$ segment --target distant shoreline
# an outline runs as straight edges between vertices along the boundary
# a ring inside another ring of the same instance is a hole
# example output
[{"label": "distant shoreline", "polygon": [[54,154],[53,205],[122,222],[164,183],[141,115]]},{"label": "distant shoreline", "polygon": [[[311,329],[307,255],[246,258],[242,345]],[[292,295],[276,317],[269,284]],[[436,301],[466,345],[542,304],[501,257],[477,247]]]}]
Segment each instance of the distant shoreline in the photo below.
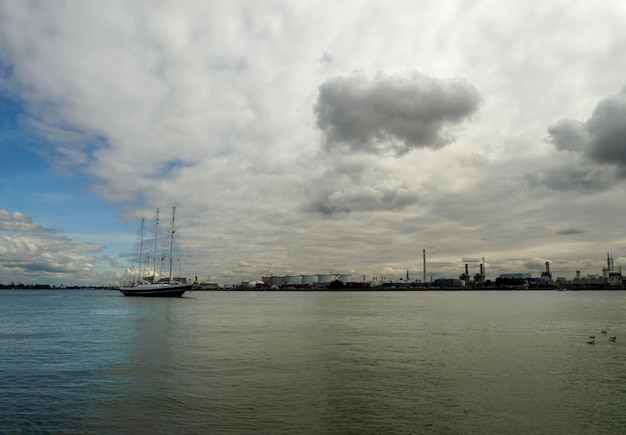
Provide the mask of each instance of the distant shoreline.
[{"label": "distant shoreline", "polygon": [[[259,289],[249,288],[231,288],[193,289],[188,292],[294,292],[300,292],[304,293],[309,292],[460,292],[493,291],[519,292],[528,291],[624,291],[626,288],[614,288],[582,287],[570,288],[563,290],[556,288],[463,288],[416,287],[403,288],[377,287],[373,288],[287,288],[271,289],[263,288]],[[1,287],[0,291],[32,291],[36,290],[55,291],[76,291],[95,290],[118,291],[119,287],[81,287],[74,286],[64,288],[42,287],[31,287],[17,288]]]},{"label": "distant shoreline", "polygon": [[192,289],[191,292],[304,292],[302,293],[311,292],[434,292],[465,292],[488,291],[503,291],[512,292],[535,291],[622,291],[626,289],[622,288],[581,288],[562,290],[554,288],[529,288],[521,289],[499,288],[436,288],[370,288],[366,289],[360,288],[329,289],[330,288],[304,289],[252,289],[240,288],[202,289]]}]

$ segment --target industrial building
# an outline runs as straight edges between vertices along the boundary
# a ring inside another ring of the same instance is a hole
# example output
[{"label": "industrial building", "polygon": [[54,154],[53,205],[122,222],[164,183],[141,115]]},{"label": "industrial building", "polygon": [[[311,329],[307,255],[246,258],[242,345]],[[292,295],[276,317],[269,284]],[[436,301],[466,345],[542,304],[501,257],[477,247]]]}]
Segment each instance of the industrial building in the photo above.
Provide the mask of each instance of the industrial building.
[{"label": "industrial building", "polygon": [[550,268],[550,263],[546,261],[544,270],[534,276],[530,273],[502,273],[493,281],[486,279],[484,258],[477,260],[474,266],[479,270],[472,275],[469,268],[469,264],[465,263],[465,271],[457,278],[447,278],[443,277],[426,281],[426,250],[423,250],[423,281],[409,280],[409,270],[406,274],[406,281],[402,278],[392,280],[375,277],[368,281],[364,275],[361,280],[354,280],[352,274],[335,273],[268,275],[262,276],[261,281],[246,281],[235,287],[242,289],[284,289],[293,290],[342,289],[424,289],[432,288],[445,289],[545,289],[555,288],[564,289],[621,289],[626,288],[626,284],[622,275],[621,267],[615,267],[612,255],[607,253],[607,262],[600,275],[588,275],[584,278],[578,270],[575,277],[571,280],[561,277],[554,279]]}]

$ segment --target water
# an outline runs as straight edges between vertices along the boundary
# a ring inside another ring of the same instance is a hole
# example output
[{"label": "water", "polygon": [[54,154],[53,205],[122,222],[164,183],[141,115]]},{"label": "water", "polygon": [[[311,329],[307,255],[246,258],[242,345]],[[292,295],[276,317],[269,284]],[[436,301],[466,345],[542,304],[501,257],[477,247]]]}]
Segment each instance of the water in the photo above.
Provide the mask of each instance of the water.
[{"label": "water", "polygon": [[[626,432],[626,292],[495,291],[491,292],[193,292],[180,299],[127,298],[114,291],[0,291],[0,433],[109,433],[320,434],[429,433],[433,434],[520,433],[614,434]],[[601,329],[619,337],[613,344]],[[587,344],[589,334],[597,336],[595,345]]]}]

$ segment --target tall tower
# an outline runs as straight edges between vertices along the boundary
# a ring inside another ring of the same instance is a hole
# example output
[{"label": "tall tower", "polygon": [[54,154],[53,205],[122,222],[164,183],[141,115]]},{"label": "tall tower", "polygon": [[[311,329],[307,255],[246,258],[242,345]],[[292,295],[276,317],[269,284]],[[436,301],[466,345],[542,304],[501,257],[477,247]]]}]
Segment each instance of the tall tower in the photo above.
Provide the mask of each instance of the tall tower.
[{"label": "tall tower", "polygon": [[426,251],[427,250],[423,249],[423,283],[426,283]]},{"label": "tall tower", "polygon": [[546,261],[545,264],[545,272],[542,272],[541,277],[544,281],[549,282],[553,281],[552,280],[552,278],[549,266],[549,262]]},{"label": "tall tower", "polygon": [[485,269],[485,260],[483,255],[482,259],[481,272],[481,283],[485,283],[486,270]]}]

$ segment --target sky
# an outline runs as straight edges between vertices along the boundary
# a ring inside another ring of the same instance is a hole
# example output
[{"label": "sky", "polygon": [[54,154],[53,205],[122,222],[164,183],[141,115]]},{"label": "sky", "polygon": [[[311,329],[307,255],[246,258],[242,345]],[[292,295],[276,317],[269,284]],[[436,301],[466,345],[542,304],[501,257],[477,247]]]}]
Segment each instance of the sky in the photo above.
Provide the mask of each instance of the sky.
[{"label": "sky", "polygon": [[620,0],[586,1],[398,1],[40,1],[0,1],[0,282],[100,285],[119,282],[125,273],[141,217],[175,206],[191,264],[188,275],[227,284],[274,275],[331,273],[352,274],[354,279],[423,277],[422,252],[426,249],[428,278],[458,278],[467,263],[473,275],[483,258],[489,280],[503,273],[529,273],[539,277],[547,260],[554,277],[600,274],[610,252],[616,266],[626,265],[625,209],[626,165],[626,4]]}]

